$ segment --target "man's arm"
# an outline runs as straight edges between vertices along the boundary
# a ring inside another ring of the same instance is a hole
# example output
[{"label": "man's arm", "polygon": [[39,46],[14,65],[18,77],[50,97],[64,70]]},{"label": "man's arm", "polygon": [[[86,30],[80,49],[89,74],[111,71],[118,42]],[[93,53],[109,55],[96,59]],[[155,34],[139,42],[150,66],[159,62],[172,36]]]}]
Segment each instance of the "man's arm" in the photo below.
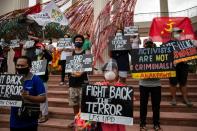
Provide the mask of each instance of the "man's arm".
[{"label": "man's arm", "polygon": [[33,103],[44,103],[46,100],[46,96],[45,95],[35,96],[29,95],[28,91],[22,91],[22,95],[21,93],[23,99],[29,101]]}]

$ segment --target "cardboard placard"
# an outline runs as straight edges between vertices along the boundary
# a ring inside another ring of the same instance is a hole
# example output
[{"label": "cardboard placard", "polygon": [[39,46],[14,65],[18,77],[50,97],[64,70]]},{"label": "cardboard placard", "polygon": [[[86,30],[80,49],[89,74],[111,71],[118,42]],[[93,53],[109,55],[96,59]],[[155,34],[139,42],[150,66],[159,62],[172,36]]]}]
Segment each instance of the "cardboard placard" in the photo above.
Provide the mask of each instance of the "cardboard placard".
[{"label": "cardboard placard", "polygon": [[130,27],[125,27],[124,30],[124,36],[131,36],[138,35],[138,26],[128,26]]},{"label": "cardboard placard", "polygon": [[5,74],[1,74],[0,77],[0,106],[4,106],[21,107],[22,105],[22,101],[21,92],[23,89],[23,76],[21,75]]},{"label": "cardboard placard", "polygon": [[29,40],[25,42],[25,46],[27,49],[30,48],[34,47],[35,41]]},{"label": "cardboard placard", "polygon": [[64,48],[72,48],[72,39],[70,38],[60,38],[58,42],[57,43],[57,48],[61,48],[59,49]]},{"label": "cardboard placard", "polygon": [[66,61],[66,65],[65,72],[69,73],[77,71],[78,72],[85,72],[92,71],[92,67],[93,57],[91,54],[85,54],[83,55],[77,55],[71,56],[67,56]]},{"label": "cardboard placard", "polygon": [[115,124],[129,125],[133,125],[133,89],[132,87],[124,86],[108,86],[92,85],[88,85],[82,88],[81,114],[81,118],[85,120],[100,122],[110,123]]},{"label": "cardboard placard", "polygon": [[173,49],[170,47],[159,47],[155,48],[145,48],[133,49],[132,52],[132,64],[133,68],[132,73],[132,78],[138,79],[157,78],[164,78],[175,77],[176,75],[173,62]]},{"label": "cardboard placard", "polygon": [[10,43],[9,47],[12,48],[20,47],[19,41],[21,40],[17,39],[14,39],[16,40],[11,40]]},{"label": "cardboard placard", "polygon": [[126,36],[116,36],[109,39],[109,43],[110,41],[109,45],[109,49],[112,50],[131,50],[130,38]]},{"label": "cardboard placard", "polygon": [[39,60],[37,61],[32,61],[32,65],[31,72],[36,75],[45,75],[45,73],[47,65],[47,60]]},{"label": "cardboard placard", "polygon": [[190,40],[183,40],[179,41],[173,41],[169,42],[162,46],[171,46],[173,48],[174,52],[174,63],[176,64],[181,62],[185,62],[190,60],[197,59],[197,50],[192,41]]}]

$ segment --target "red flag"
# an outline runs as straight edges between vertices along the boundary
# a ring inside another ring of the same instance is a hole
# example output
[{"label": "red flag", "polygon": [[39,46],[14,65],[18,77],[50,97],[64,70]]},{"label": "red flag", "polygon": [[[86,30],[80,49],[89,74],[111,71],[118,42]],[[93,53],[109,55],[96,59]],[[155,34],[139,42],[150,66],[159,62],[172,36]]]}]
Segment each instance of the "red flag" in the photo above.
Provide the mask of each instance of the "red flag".
[{"label": "red flag", "polygon": [[39,3],[34,6],[30,7],[28,11],[26,12],[27,16],[29,14],[39,13],[41,10],[41,4]]},{"label": "red flag", "polygon": [[176,27],[181,28],[179,29],[183,30],[181,37],[181,40],[186,39],[190,39],[194,40],[195,39],[195,35],[192,27],[190,19],[187,17],[161,17],[157,18],[154,18],[151,25],[149,35],[152,39],[153,41],[158,42],[166,42],[170,40],[171,38],[171,33],[173,28]]}]

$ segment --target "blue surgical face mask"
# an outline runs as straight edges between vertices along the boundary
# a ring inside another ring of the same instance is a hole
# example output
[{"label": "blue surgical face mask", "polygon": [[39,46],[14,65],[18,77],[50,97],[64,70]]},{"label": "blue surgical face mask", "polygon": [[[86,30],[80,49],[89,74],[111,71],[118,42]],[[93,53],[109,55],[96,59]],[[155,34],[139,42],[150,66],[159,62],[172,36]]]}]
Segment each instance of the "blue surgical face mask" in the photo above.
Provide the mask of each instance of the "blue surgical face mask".
[{"label": "blue surgical face mask", "polygon": [[42,50],[40,49],[36,49],[35,52],[36,55],[38,55],[42,54]]},{"label": "blue surgical face mask", "polygon": [[83,43],[81,42],[76,42],[74,43],[75,47],[81,48],[83,45]]}]

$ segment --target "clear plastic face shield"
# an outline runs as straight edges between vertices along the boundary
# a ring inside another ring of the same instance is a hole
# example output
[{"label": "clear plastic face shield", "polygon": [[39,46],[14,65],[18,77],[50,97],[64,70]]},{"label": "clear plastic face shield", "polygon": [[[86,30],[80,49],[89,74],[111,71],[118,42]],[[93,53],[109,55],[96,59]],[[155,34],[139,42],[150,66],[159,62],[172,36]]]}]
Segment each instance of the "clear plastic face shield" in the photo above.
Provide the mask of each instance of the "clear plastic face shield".
[{"label": "clear plastic face shield", "polygon": [[110,59],[103,67],[104,76],[105,80],[109,81],[113,81],[116,80],[116,79],[118,75],[118,67],[116,61],[112,59]]}]

